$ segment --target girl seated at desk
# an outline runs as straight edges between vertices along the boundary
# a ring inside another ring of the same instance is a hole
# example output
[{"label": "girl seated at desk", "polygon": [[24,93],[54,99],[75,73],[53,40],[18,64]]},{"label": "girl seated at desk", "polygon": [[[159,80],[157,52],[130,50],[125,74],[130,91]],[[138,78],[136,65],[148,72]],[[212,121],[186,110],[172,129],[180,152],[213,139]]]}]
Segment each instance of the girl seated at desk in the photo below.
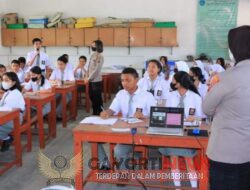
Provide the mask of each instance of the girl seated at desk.
[{"label": "girl seated at desk", "polygon": [[[59,84],[59,86],[64,85],[71,84],[75,84],[75,80],[73,70],[70,70],[66,69],[66,65],[68,61],[64,56],[60,56],[57,60],[57,69],[53,70],[53,71],[50,77],[50,81],[53,83]],[[60,119],[62,118],[62,114],[61,116],[62,110],[61,94],[56,94],[57,104],[56,112],[57,114],[57,118]],[[72,94],[70,93],[67,94],[67,99],[66,101],[67,103],[72,100]]]},{"label": "girl seated at desk", "polygon": [[[2,89],[4,93],[1,100],[0,101],[0,107],[4,107],[14,109],[12,108],[16,108],[20,109],[20,123],[22,123],[24,110],[25,110],[25,102],[21,92],[21,86],[17,75],[13,72],[7,72],[2,75],[3,80],[2,85]],[[8,150],[10,145],[13,141],[13,137],[9,136],[9,134],[14,128],[13,120],[6,123],[1,125],[0,126],[0,139],[2,142],[1,151],[4,152]]]},{"label": "girl seated at desk", "polygon": [[[37,93],[48,93],[52,92],[52,88],[51,85],[47,79],[42,75],[42,71],[40,67],[39,66],[35,66],[30,69],[30,74],[31,78],[29,82],[24,85],[23,91],[24,93],[30,91]],[[43,108],[43,116],[47,114],[51,111],[51,106],[49,102],[48,104],[44,105]],[[31,108],[36,111],[36,108],[34,107]]]},{"label": "girl seated at desk", "polygon": [[[168,101],[167,102],[167,107],[177,107],[184,108],[184,112],[185,120],[191,122],[195,121],[195,117],[202,117],[202,99],[199,94],[190,77],[187,72],[182,71],[178,71],[173,77],[171,84],[172,92],[170,92]],[[197,154],[195,149],[173,148],[159,148],[159,152],[165,156],[170,156],[172,173],[176,174],[180,174],[178,163],[178,157],[180,156],[184,157],[187,167],[188,172],[191,176],[195,176],[195,170],[193,161],[193,157]],[[190,178],[192,188],[197,188],[197,178]],[[175,186],[180,186],[180,180],[174,179]],[[173,175],[176,176],[178,175]]]}]

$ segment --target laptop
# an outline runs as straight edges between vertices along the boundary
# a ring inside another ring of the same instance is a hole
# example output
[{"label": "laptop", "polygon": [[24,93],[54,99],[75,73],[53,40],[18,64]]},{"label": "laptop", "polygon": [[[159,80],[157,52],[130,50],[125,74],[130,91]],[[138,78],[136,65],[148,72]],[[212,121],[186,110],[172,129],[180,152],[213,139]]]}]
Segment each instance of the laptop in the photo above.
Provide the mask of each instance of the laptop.
[{"label": "laptop", "polygon": [[164,107],[151,107],[150,114],[150,118],[149,127],[147,131],[147,134],[151,134],[170,135],[183,136],[184,116],[184,108]]}]

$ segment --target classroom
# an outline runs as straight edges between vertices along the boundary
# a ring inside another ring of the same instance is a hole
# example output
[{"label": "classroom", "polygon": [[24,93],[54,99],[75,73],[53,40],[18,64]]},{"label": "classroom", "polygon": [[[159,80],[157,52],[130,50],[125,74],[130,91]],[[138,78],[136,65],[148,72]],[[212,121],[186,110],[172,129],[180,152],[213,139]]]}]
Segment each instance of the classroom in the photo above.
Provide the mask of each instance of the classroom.
[{"label": "classroom", "polygon": [[128,190],[192,189],[207,190],[250,190],[250,85],[250,0],[135,0],[131,1],[117,0],[74,0],[68,1],[0,0],[0,190],[93,190],[97,189]]}]

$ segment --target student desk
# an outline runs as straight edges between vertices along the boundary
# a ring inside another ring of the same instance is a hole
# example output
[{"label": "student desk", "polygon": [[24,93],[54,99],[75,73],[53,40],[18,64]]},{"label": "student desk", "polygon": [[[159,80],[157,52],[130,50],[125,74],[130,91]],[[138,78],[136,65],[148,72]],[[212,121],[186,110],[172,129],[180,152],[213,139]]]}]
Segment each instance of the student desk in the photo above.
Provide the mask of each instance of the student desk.
[{"label": "student desk", "polygon": [[89,113],[90,111],[90,104],[89,91],[89,87],[88,83],[85,83],[84,80],[76,80],[76,84],[77,86],[81,86],[84,85],[85,87],[85,100],[86,112]]},{"label": "student desk", "polygon": [[20,110],[18,109],[14,109],[11,111],[5,111],[7,112],[0,111],[0,125],[1,125],[8,122],[13,120],[14,128],[13,133],[14,131],[14,138],[15,156],[15,160],[14,160],[11,162],[5,163],[4,161],[4,166],[0,171],[0,175],[1,175],[10,168],[15,165],[20,166],[22,165],[22,152],[20,134],[20,125],[19,120]]},{"label": "student desk", "polygon": [[37,111],[38,128],[39,140],[40,147],[41,149],[45,148],[45,143],[44,126],[43,115],[42,110],[43,112],[43,106],[48,103],[52,104],[51,105],[51,110],[48,116],[49,116],[49,132],[46,140],[50,138],[51,137],[55,138],[56,136],[56,103],[55,94],[53,93],[37,93],[34,95],[32,95],[28,93],[27,92],[24,96],[29,98],[32,106],[36,107]]},{"label": "student desk", "polygon": [[102,73],[103,87],[103,91],[104,103],[108,102],[107,101],[107,97],[109,100],[111,97],[110,93],[109,82],[110,74],[106,73]]},{"label": "student desk", "polygon": [[68,93],[72,93],[72,99],[70,107],[71,117],[74,120],[76,120],[77,114],[77,89],[75,84],[65,84],[61,86],[55,86],[55,93],[61,94],[62,98],[62,121],[63,127],[67,127],[67,100],[67,95]]},{"label": "student desk", "polygon": [[[205,153],[208,141],[208,137],[194,137],[185,135],[183,136],[177,136],[155,135],[150,135],[146,134],[146,130],[145,126],[148,126],[148,122],[146,119],[144,122],[133,124],[129,124],[119,120],[112,126],[94,125],[82,124],[78,125],[73,131],[74,141],[74,154],[76,155],[79,153],[84,153],[82,142],[87,142],[92,143],[92,157],[97,158],[98,153],[97,142],[106,143],[111,143],[132,144],[132,136],[130,132],[120,133],[116,132],[112,132],[111,128],[128,128],[137,127],[137,133],[134,137],[134,141],[135,145],[139,145],[161,147],[169,147],[194,148],[198,150],[197,152],[201,162],[200,163],[200,169],[203,173],[204,178],[200,180],[199,189],[204,190],[208,190],[208,165],[204,164],[207,159]],[[84,185],[89,181],[98,182],[95,178],[97,170],[92,170],[85,179],[83,179],[84,169],[82,166],[82,170],[75,176],[75,184],[76,190],[82,190]],[[149,185],[152,187],[165,187],[163,186]],[[117,179],[115,182],[114,180],[108,183],[117,183]],[[202,126],[202,128],[207,128],[207,126]],[[137,183],[138,184],[129,184],[132,185],[141,185]]]}]

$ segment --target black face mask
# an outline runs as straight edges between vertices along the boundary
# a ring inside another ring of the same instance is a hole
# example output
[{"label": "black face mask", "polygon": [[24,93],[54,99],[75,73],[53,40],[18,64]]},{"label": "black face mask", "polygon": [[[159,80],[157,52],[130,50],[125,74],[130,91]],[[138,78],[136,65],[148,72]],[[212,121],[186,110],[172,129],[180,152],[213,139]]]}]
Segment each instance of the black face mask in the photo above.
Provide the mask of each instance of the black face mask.
[{"label": "black face mask", "polygon": [[35,77],[30,79],[34,82],[35,82],[39,79],[36,77]]},{"label": "black face mask", "polygon": [[171,81],[170,86],[173,91],[177,90],[176,85],[176,83],[172,83]]},{"label": "black face mask", "polygon": [[177,73],[178,71],[178,69],[176,68],[174,68],[174,73]]},{"label": "black face mask", "polygon": [[96,52],[94,51],[96,51],[96,47],[91,47],[92,51]]}]

